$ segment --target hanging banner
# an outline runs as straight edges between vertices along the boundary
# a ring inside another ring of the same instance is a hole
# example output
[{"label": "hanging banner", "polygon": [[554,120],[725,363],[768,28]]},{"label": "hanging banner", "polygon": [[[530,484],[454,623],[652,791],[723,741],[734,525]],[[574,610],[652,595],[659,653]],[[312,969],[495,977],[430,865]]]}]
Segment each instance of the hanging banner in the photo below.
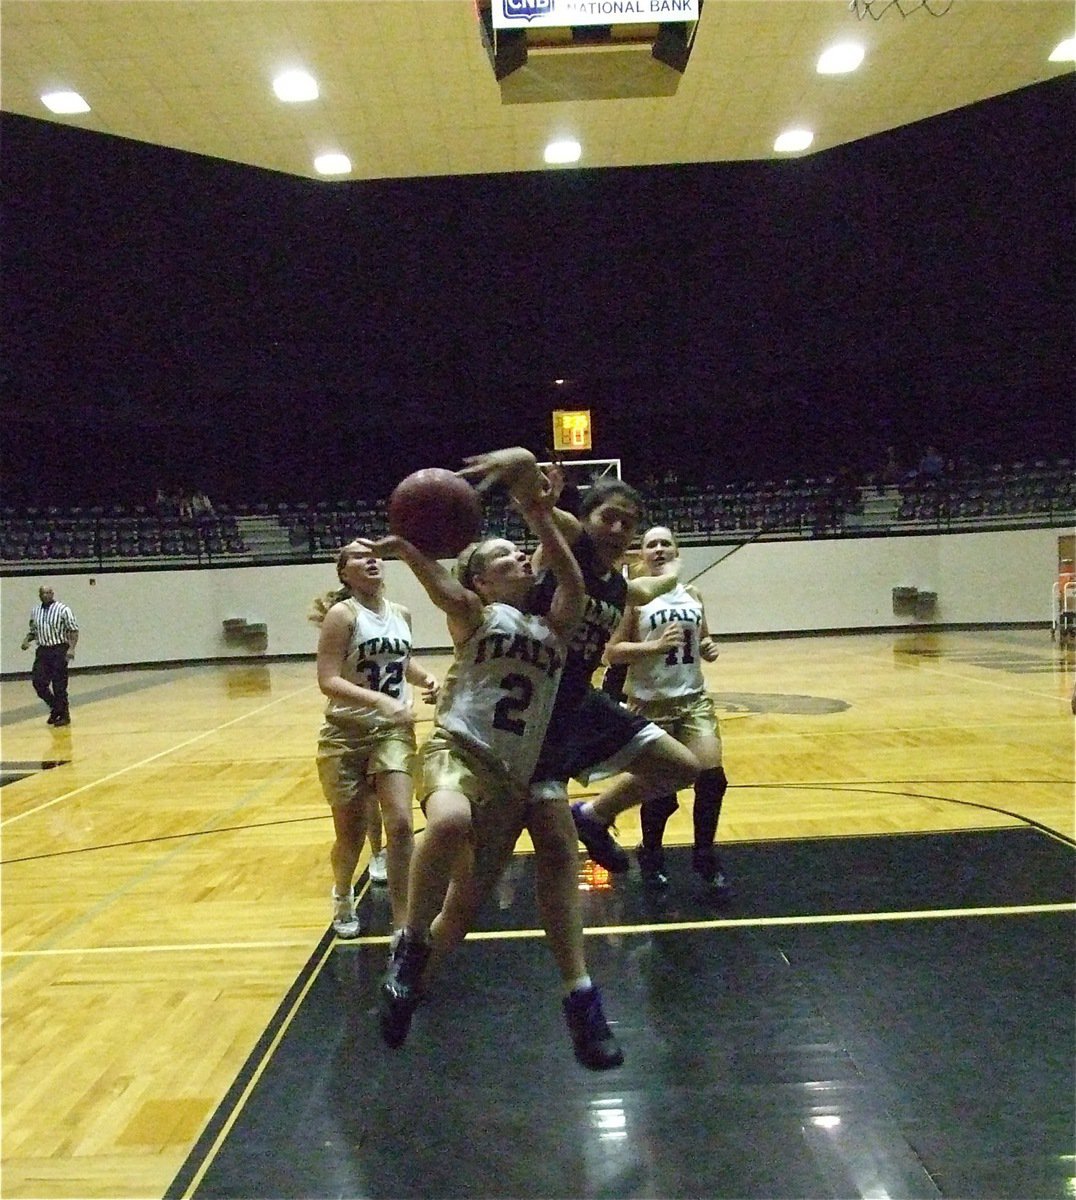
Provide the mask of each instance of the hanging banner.
[{"label": "hanging banner", "polygon": [[663,22],[693,22],[699,19],[700,0],[492,0],[492,17],[494,29],[511,29],[545,27],[565,27]]}]

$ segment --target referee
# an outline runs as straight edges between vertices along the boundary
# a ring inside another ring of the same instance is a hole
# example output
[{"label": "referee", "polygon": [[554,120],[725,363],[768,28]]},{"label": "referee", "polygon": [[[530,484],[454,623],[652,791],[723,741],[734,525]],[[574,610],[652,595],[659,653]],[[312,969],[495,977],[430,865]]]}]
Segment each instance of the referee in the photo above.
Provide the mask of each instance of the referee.
[{"label": "referee", "polygon": [[37,645],[32,672],[32,681],[35,692],[51,709],[48,723],[54,726],[65,726],[70,724],[68,693],[68,663],[73,658],[78,638],[78,626],[71,609],[63,603],[56,601],[53,588],[42,586],[39,590],[40,603],[32,609],[27,633],[21,644],[23,651],[34,641]]}]

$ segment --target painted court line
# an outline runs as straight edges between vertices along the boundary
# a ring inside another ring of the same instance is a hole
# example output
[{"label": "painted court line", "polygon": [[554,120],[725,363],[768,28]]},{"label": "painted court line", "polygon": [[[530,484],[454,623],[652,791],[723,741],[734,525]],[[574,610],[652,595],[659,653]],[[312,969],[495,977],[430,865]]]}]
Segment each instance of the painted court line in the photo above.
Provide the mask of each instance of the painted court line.
[{"label": "painted court line", "polygon": [[[587,936],[693,931],[727,928],[807,925],[945,919],[992,916],[1019,916],[1076,911],[1075,902],[1019,906],[995,906],[955,909],[719,919],[634,925],[587,927],[584,932]],[[269,941],[184,943],[104,946],[80,948],[54,948],[38,950],[7,950],[0,952],[0,958],[11,959],[120,954],[202,953],[310,948],[309,938]],[[542,929],[472,931],[466,940],[509,940],[543,938],[545,934]],[[334,939],[333,945],[348,946],[387,945],[390,935],[374,935],[350,939]]]},{"label": "painted court line", "polygon": [[[1013,906],[995,906],[955,909],[766,917],[752,918],[734,918],[632,925],[586,927],[583,934],[590,936],[696,931],[726,928],[809,925],[945,919],[992,916],[1019,916],[1050,913],[1076,912],[1076,901],[1052,904]],[[545,937],[542,929],[523,930],[481,930],[468,933],[467,940],[500,940]],[[347,940],[346,945],[376,945],[389,943],[389,935],[376,935]]]},{"label": "painted court line", "polygon": [[198,953],[229,952],[247,950],[272,950],[304,948],[310,950],[311,939],[292,939],[290,940],[211,943],[188,943],[133,945],[118,945],[78,948],[52,948],[36,950],[5,950],[0,953],[0,958],[15,959],[117,954],[164,953]]},{"label": "painted court line", "polygon": [[62,801],[66,800],[144,766],[212,736],[231,726],[264,712],[275,706],[313,689],[315,685],[307,685],[297,690],[194,736],[174,746],[112,772],[23,812],[14,815],[0,822],[1,829],[29,816],[35,815]]},{"label": "painted court line", "polygon": [[270,1041],[223,1123],[215,1135],[201,1162],[181,1193],[184,1198],[192,1197],[212,1164],[239,1117],[310,990],[313,986],[332,951],[333,943],[329,942],[299,992],[294,998],[286,1014],[274,1032]]}]

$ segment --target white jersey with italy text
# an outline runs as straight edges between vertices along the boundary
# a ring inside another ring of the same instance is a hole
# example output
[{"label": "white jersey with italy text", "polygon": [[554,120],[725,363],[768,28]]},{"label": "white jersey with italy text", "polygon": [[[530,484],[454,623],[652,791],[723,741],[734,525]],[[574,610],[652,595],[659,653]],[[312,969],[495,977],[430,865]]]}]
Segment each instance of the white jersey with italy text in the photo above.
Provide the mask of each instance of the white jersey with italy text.
[{"label": "white jersey with italy text", "polygon": [[627,673],[625,693],[633,699],[640,701],[662,700],[702,693],[704,686],[699,649],[703,619],[703,605],[681,584],[677,584],[671,591],[637,609],[637,623],[636,640],[642,642],[658,640],[669,625],[683,626],[684,643],[663,654],[648,654],[632,660]]},{"label": "white jersey with italy text", "polygon": [[566,643],[542,617],[524,613],[504,603],[493,603],[483,607],[481,624],[466,642],[456,648],[456,657],[447,674],[436,710],[435,723],[508,773],[512,780],[524,787],[529,782],[546,733],[566,657]]},{"label": "white jersey with italy text", "polygon": [[[358,686],[382,693],[406,703],[410,698],[410,690],[404,675],[412,653],[411,630],[402,607],[391,601],[384,601],[379,612],[375,612],[351,596],[341,601],[348,608],[354,622],[341,677]],[[346,704],[330,698],[325,711],[326,718],[335,722],[368,724],[372,727],[392,723],[369,704]]]}]

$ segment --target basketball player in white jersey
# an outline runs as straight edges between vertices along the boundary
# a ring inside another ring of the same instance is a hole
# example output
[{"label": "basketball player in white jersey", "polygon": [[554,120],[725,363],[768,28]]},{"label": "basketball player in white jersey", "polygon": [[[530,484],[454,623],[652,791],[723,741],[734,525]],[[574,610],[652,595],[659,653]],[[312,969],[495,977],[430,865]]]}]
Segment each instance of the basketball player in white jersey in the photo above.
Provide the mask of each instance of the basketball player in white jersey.
[{"label": "basketball player in white jersey", "polygon": [[[466,894],[505,863],[522,827],[530,780],[545,736],[566,659],[569,638],[583,617],[585,595],[582,574],[552,516],[552,495],[535,496],[520,510],[558,573],[558,585],[545,615],[524,612],[535,580],[527,554],[505,538],[489,538],[470,547],[460,556],[454,575],[397,536],[371,543],[379,553],[394,553],[406,561],[435,604],[445,611],[455,653],[437,709],[433,734],[422,749],[419,794],[428,823],[412,860],[406,927],[392,953],[378,1002],[382,1037],[397,1048],[407,1036],[431,949],[431,927],[449,893]],[[574,912],[569,895],[551,903],[547,892],[542,917],[565,984],[564,1010],[577,1059],[594,1070],[621,1065],[623,1056],[605,1020],[598,991],[587,972],[580,936],[574,938],[549,911]],[[574,872],[560,872],[564,888],[577,889]],[[471,911],[466,895],[460,907]]]},{"label": "basketball player in white jersey", "polygon": [[341,589],[317,600],[310,618],[320,625],[317,653],[317,682],[328,701],[318,743],[317,764],[322,789],[332,810],[335,838],[330,857],[334,879],[332,928],[344,939],[360,934],[353,891],[353,876],[368,830],[369,793],[376,795],[385,828],[387,878],[394,928],[402,927],[406,911],[408,873],[413,846],[412,791],[411,772],[416,752],[415,716],[409,684],[418,685],[426,702],[435,703],[439,689],[435,677],[411,658],[411,618],[406,608],[385,598],[383,563],[357,540],[342,548],[336,562]]},{"label": "basketball player in white jersey", "polygon": [[[716,661],[719,650],[708,629],[702,598],[695,588],[679,583],[669,592],[643,605],[629,605],[605,649],[607,664],[628,668],[624,687],[628,709],[653,722],[691,750],[701,766],[694,787],[692,866],[712,896],[723,899],[728,893],[728,881],[713,847],[722,803],[728,784],[722,764],[722,747],[714,704],[706,692],[701,663]],[[642,842],[636,851],[644,883],[662,889],[668,885],[662,848],[665,825],[678,806],[675,792],[644,800],[641,808]],[[680,553],[674,535],[669,528],[657,525],[643,534],[638,571],[643,575],[664,576]]]},{"label": "basketball player in white jersey", "polygon": [[[595,482],[580,499],[578,516],[558,509],[554,512],[581,568],[589,597],[583,622],[574,636],[546,741],[532,784],[532,802],[527,824],[535,843],[536,857],[564,853],[559,826],[543,826],[558,799],[567,802],[567,783],[572,778],[585,785],[593,778],[615,774],[617,779],[593,800],[580,800],[569,806],[576,832],[591,858],[614,874],[628,871],[630,858],[611,836],[610,827],[618,815],[648,799],[692,786],[700,766],[689,749],[652,722],[623,708],[610,696],[592,686],[592,677],[601,663],[605,646],[629,603],[640,604],[668,591],[677,580],[671,571],[666,578],[643,576],[626,581],[618,568],[642,520],[645,504],[637,491],[617,478]],[[532,453],[519,446],[470,457],[461,473],[480,488],[503,483],[517,504],[548,485]],[[533,611],[542,611],[557,575],[544,560],[532,603]]]}]

